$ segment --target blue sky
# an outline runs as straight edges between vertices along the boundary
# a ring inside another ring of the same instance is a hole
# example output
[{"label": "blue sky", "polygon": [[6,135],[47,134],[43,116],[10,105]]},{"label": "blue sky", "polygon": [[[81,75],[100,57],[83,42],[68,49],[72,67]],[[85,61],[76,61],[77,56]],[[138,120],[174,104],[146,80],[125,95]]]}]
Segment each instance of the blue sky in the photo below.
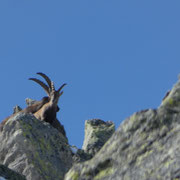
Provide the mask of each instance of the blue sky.
[{"label": "blue sky", "polygon": [[177,77],[180,72],[180,1],[154,0],[149,1],[141,0],[128,0],[124,1],[118,0],[55,0],[51,1],[47,0],[0,0],[0,78],[1,82],[0,105],[1,109],[0,118],[2,120],[12,113],[12,108],[17,104],[24,108],[25,104],[24,99],[28,97],[40,100],[45,94],[42,88],[33,82],[27,80],[30,77],[38,77],[35,72],[43,72],[50,76],[55,83],[56,87],[60,86],[64,81],[68,84],[64,89],[64,93],[59,103],[61,110],[58,114],[58,118],[65,127],[70,144],[81,147],[84,136],[84,124],[86,119],[99,118],[106,121],[110,120],[115,122],[117,128],[123,120],[137,111],[149,108],[157,108],[168,89],[170,89],[177,80]]}]

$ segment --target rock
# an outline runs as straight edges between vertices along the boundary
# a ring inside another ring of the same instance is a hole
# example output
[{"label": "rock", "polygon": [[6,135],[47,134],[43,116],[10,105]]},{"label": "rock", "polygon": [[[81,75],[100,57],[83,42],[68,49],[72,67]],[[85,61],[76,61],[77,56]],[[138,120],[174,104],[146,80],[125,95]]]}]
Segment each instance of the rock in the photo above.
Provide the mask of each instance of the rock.
[{"label": "rock", "polygon": [[105,143],[112,135],[115,131],[115,126],[113,122],[105,122],[99,119],[91,119],[93,120],[89,120],[85,121],[85,136],[82,149],[87,153],[93,156],[98,152]]},{"label": "rock", "polygon": [[73,159],[75,163],[79,162],[83,162],[91,159],[101,148],[112,135],[115,131],[115,126],[113,122],[105,122],[99,119],[91,119],[93,120],[89,120],[85,121],[85,136],[83,145],[82,149],[77,149],[77,151],[78,152],[74,153]]},{"label": "rock", "polygon": [[93,156],[91,154],[87,153],[83,150],[82,149],[78,149],[76,152],[76,153],[73,154],[73,159],[74,163],[84,162],[85,161],[90,160]]},{"label": "rock", "polygon": [[59,122],[57,118],[56,117],[55,121],[53,121],[51,125],[53,125],[51,126],[57,129],[57,130],[67,138],[66,135],[66,133],[63,125]]},{"label": "rock", "polygon": [[25,175],[27,180],[53,180],[57,179],[62,180],[65,173],[68,171],[72,164],[72,153],[68,144],[67,139],[64,135],[60,134],[58,130],[54,128],[48,123],[37,120],[33,115],[20,112],[8,120],[4,126],[2,132],[0,132],[0,140],[1,144],[0,149],[0,163],[17,172],[21,174]]},{"label": "rock", "polygon": [[5,166],[4,165],[0,165],[0,180],[26,180],[25,176],[21,175],[20,174],[16,172],[11,170]]},{"label": "rock", "polygon": [[164,99],[159,108],[155,109],[150,109],[138,112],[126,119],[112,136],[100,150],[91,160],[73,165],[73,166],[65,176],[65,180],[118,180],[122,179],[139,180],[171,180],[180,179],[180,103],[180,79],[170,92]]},{"label": "rock", "polygon": [[16,105],[13,109],[13,114],[20,112],[22,109],[20,106]]},{"label": "rock", "polygon": [[27,106],[31,106],[32,105],[36,102],[37,102],[37,101],[30,98],[26,98],[25,101]]}]

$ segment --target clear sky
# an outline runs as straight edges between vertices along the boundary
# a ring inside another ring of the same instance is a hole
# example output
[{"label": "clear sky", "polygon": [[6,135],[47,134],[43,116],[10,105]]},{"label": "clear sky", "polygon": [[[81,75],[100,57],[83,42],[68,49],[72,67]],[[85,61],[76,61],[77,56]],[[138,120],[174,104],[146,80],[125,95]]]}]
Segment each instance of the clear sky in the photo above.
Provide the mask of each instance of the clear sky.
[{"label": "clear sky", "polygon": [[64,89],[64,93],[59,102],[61,110],[58,114],[58,118],[65,127],[70,144],[81,147],[84,136],[84,124],[86,119],[99,118],[106,121],[114,121],[117,128],[123,120],[137,111],[149,108],[157,108],[168,89],[170,89],[177,80],[177,77],[180,72],[180,0],[88,0],[0,0],[0,79],[1,83],[0,104],[1,109],[0,118],[2,120],[12,113],[13,106],[17,104],[24,108],[25,106],[25,98],[30,97],[38,100],[46,95],[42,88],[33,82],[28,80],[29,77],[38,77],[35,72],[44,72],[54,81],[57,88],[64,82],[68,84]]}]

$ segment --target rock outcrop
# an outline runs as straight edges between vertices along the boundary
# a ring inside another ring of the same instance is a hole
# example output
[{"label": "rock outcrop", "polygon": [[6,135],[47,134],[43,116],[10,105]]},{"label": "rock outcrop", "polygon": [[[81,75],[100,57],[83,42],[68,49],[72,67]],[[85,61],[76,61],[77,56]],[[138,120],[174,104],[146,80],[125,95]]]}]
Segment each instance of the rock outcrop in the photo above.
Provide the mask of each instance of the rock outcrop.
[{"label": "rock outcrop", "polygon": [[68,171],[72,164],[72,153],[70,148],[66,137],[56,129],[54,128],[48,123],[37,120],[33,115],[19,112],[7,121],[3,128],[2,132],[0,132],[0,143],[1,141],[0,150],[0,163],[17,172],[25,176],[27,180],[56,180],[54,179],[63,180],[64,174]]},{"label": "rock outcrop", "polygon": [[98,119],[93,119],[89,120],[86,120],[85,123],[85,136],[82,149],[78,149],[76,153],[74,154],[73,158],[75,163],[80,162],[86,161],[92,158],[103,146],[112,135],[115,131],[115,127],[114,123],[110,121],[106,122],[102,120]]},{"label": "rock outcrop", "polygon": [[93,120],[89,120],[85,121],[85,136],[82,149],[87,153],[93,156],[100,150],[105,143],[112,135],[115,131],[115,126],[113,122],[105,122],[99,119],[91,119]]},{"label": "rock outcrop", "polygon": [[125,120],[123,122],[117,130],[100,150],[91,160],[81,163],[75,164],[65,176],[65,180],[128,180],[176,180],[180,179],[180,79],[177,83],[164,99],[160,106],[156,109],[148,109],[134,114]]}]

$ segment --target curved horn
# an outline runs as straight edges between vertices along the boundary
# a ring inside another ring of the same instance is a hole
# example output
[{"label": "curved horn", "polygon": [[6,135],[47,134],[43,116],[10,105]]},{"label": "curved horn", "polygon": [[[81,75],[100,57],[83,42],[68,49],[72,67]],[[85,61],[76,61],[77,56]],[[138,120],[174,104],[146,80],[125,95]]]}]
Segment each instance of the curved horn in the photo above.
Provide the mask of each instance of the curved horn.
[{"label": "curved horn", "polygon": [[61,91],[59,94],[59,97],[65,92]]},{"label": "curved horn", "polygon": [[39,72],[37,74],[41,76],[45,79],[49,86],[50,89],[51,87],[51,81],[49,77],[43,73]]},{"label": "curved horn", "polygon": [[60,87],[57,91],[59,94],[60,92],[65,85],[68,85],[65,83],[61,86]]},{"label": "curved horn", "polygon": [[55,92],[55,89],[53,81],[51,81],[51,91],[54,92]]},{"label": "curved horn", "polygon": [[43,88],[48,95],[49,97],[50,94],[49,89],[47,85],[41,81],[35,78],[29,78],[29,80],[35,81],[37,83],[42,87],[43,87]]}]

